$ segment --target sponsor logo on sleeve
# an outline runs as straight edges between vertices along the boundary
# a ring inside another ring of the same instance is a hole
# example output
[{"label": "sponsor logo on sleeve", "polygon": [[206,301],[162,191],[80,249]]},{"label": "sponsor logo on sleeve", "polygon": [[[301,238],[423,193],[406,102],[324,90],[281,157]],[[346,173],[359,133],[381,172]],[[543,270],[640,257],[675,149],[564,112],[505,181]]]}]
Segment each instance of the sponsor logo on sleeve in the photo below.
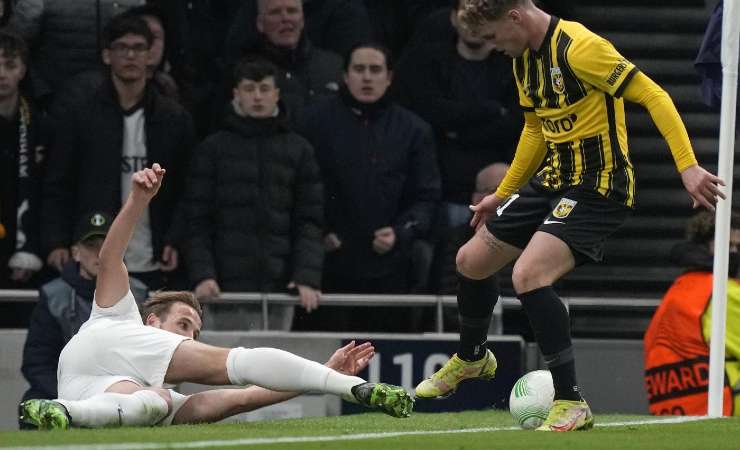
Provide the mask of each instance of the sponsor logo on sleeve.
[{"label": "sponsor logo on sleeve", "polygon": [[611,86],[614,86],[624,72],[627,68],[629,64],[627,60],[620,60],[611,72],[610,76],[606,79],[606,83]]}]

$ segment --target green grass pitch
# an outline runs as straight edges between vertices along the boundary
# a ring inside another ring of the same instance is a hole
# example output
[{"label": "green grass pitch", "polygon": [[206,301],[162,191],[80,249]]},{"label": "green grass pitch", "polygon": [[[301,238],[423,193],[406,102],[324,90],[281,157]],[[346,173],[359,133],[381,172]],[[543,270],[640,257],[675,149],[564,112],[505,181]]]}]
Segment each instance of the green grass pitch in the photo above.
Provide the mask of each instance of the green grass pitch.
[{"label": "green grass pitch", "polygon": [[[588,432],[550,433],[516,430],[509,413],[500,411],[477,411],[464,413],[416,414],[408,419],[395,419],[379,414],[365,414],[348,416],[245,423],[190,426],[176,426],[164,428],[132,428],[97,430],[75,430],[48,432],[0,432],[0,450],[21,448],[59,450],[138,450],[198,448],[213,449],[253,448],[258,449],[401,449],[424,450],[523,449],[573,450],[584,449],[740,449],[740,418],[731,418],[675,423],[638,424],[633,422],[662,420],[654,417],[637,416],[596,415],[597,427]],[[623,421],[632,424],[612,426]]]}]

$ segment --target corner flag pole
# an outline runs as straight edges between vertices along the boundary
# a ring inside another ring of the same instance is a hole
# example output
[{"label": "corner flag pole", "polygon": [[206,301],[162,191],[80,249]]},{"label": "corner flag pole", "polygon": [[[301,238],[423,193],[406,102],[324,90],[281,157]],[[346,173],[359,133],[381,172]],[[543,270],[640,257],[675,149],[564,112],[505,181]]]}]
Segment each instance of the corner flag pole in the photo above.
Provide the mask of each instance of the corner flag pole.
[{"label": "corner flag pole", "polygon": [[732,204],[732,190],[738,70],[738,52],[740,37],[740,0],[724,0],[723,10],[721,55],[723,79],[721,107],[719,159],[718,175],[726,184],[724,191],[728,199],[718,202],[716,213],[712,308],[710,355],[708,417],[721,417],[723,412],[723,397],[724,373],[728,259],[730,226],[730,215]]}]

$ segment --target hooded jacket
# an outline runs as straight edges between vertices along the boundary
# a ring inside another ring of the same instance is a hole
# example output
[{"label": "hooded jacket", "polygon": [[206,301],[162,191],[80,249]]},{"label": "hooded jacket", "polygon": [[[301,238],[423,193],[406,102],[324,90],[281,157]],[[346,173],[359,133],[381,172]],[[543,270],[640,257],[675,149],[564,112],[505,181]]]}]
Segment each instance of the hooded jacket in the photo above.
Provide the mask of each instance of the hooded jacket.
[{"label": "hooded jacket", "polygon": [[306,140],[290,130],[284,106],[278,117],[259,120],[238,115],[232,107],[220,131],[206,138],[195,151],[187,186],[186,203],[188,234],[185,245],[191,282],[195,284],[210,278],[216,279],[224,291],[283,291],[289,281],[319,288],[323,259],[322,235],[323,217],[323,201],[322,184],[312,148]]}]

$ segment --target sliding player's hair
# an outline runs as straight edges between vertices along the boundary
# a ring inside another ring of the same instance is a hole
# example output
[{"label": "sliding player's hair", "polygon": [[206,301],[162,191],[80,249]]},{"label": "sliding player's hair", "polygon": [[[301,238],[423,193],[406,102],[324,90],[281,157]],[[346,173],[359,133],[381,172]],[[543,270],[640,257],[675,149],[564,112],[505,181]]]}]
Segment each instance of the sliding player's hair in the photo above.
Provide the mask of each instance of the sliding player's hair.
[{"label": "sliding player's hair", "polygon": [[152,313],[162,321],[165,321],[172,306],[176,303],[182,303],[194,309],[202,320],[203,315],[203,311],[200,303],[192,292],[186,291],[158,291],[145,302],[141,306],[141,314],[144,321]]}]

